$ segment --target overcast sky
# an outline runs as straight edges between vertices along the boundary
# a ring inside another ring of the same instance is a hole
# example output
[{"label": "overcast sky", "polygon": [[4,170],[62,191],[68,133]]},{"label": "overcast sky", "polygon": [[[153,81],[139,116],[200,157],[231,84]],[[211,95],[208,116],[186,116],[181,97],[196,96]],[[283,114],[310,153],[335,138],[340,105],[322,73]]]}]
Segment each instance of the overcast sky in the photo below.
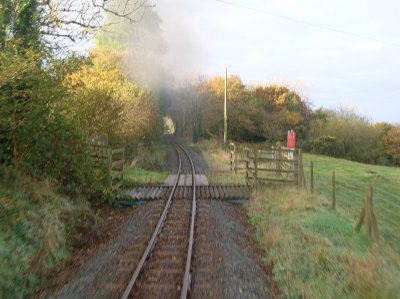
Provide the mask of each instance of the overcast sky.
[{"label": "overcast sky", "polygon": [[165,62],[180,78],[202,73],[208,75],[223,75],[225,65],[230,65],[229,73],[239,74],[245,84],[258,83],[286,82],[300,90],[313,104],[314,108],[321,106],[332,108],[344,104],[356,107],[359,112],[374,121],[400,122],[400,1],[390,0],[337,0],[333,1],[315,0],[226,0],[229,2],[268,12],[381,40],[398,45],[396,46],[342,34],[272,16],[267,14],[225,4],[215,0],[171,0],[167,1],[156,1],[157,11],[163,21],[162,30],[169,47]]}]

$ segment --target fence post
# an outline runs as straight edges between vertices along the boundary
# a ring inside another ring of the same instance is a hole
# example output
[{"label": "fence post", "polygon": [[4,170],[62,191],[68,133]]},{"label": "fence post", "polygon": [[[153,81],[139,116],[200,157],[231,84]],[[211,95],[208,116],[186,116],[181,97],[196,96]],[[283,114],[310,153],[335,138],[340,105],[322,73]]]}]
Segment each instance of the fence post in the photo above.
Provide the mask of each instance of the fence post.
[{"label": "fence post", "polygon": [[336,208],[336,180],[335,171],[333,171],[332,174],[332,209],[335,210]]},{"label": "fence post", "polygon": [[232,141],[230,144],[230,160],[231,172],[234,171],[236,175],[236,150],[235,145]]},{"label": "fence post", "polygon": [[298,155],[297,160],[298,158],[297,165],[297,186],[299,187],[301,186],[303,182],[302,177],[302,151],[300,148],[298,151]]},{"label": "fence post", "polygon": [[280,175],[281,175],[281,171],[282,167],[281,165],[282,155],[282,151],[281,142],[277,142],[276,145],[278,153],[277,170],[277,174]]},{"label": "fence post", "polygon": [[365,223],[365,232],[368,238],[372,235],[371,234],[375,237],[375,240],[379,242],[379,236],[376,218],[375,215],[373,208],[373,190],[372,186],[368,185],[366,189],[366,192],[364,205],[361,212],[359,220],[355,227],[355,230],[359,230],[364,223]]},{"label": "fence post", "polygon": [[246,170],[246,185],[249,189],[249,149],[245,148],[246,158],[245,166]]},{"label": "fence post", "polygon": [[302,156],[303,158],[302,153],[302,149],[300,152],[301,156],[300,154],[301,166],[301,171],[302,183],[305,190],[307,190],[307,186],[306,179],[304,171],[304,166]]},{"label": "fence post", "polygon": [[310,185],[311,193],[314,193],[314,176],[313,169],[314,169],[313,165],[313,161],[311,161],[310,164],[310,177],[311,175],[310,181]]},{"label": "fence post", "polygon": [[113,180],[112,175],[112,150],[111,148],[107,148],[107,165],[109,176],[109,187],[110,193],[112,190],[112,184]]},{"label": "fence post", "polygon": [[369,194],[370,194],[369,198],[370,212],[371,225],[372,233],[376,240],[379,242],[380,237],[379,236],[377,222],[373,207],[373,188],[370,184],[369,188],[370,190]]},{"label": "fence post", "polygon": [[123,162],[122,167],[122,171],[121,180],[122,182],[124,177],[125,161],[125,146],[123,149],[122,156]]},{"label": "fence post", "polygon": [[257,172],[258,164],[258,150],[256,149],[254,149],[254,175],[255,189],[257,189],[258,183],[258,176]]}]

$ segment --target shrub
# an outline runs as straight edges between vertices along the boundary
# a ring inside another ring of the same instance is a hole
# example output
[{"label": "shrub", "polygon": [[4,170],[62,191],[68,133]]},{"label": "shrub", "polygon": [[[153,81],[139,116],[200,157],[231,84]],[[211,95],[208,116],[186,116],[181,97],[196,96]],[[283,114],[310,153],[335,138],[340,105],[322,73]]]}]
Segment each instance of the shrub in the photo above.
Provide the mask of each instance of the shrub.
[{"label": "shrub", "polygon": [[[3,141],[0,150],[0,159],[4,162],[12,163],[18,168],[35,177],[50,177],[60,182],[63,190],[68,192],[82,191],[86,192],[93,188],[95,184],[94,171],[89,156],[85,138],[72,117],[65,117],[64,103],[69,97],[67,90],[62,86],[59,71],[62,69],[50,60],[46,67],[40,65],[39,57],[33,52],[27,52],[25,57],[15,53],[4,56],[7,60],[24,65],[26,69],[17,71],[17,75],[4,81],[0,82],[0,99],[2,103],[0,107],[0,137]],[[0,68],[0,75],[13,70],[11,65],[3,64],[4,68]]]},{"label": "shrub", "polygon": [[110,144],[123,144],[126,148],[128,156],[132,154],[136,149],[138,142],[149,141],[159,138],[163,131],[162,122],[158,102],[151,92],[132,83],[124,76],[120,69],[121,53],[106,51],[93,51],[90,57],[91,64],[86,64],[76,71],[67,76],[63,83],[73,93],[68,110],[71,115],[75,115],[80,129],[84,131],[87,136],[107,135]]},{"label": "shrub", "polygon": [[396,126],[398,127],[394,127],[388,131],[385,135],[383,139],[385,146],[385,150],[386,152],[395,164],[400,165],[400,126]]},{"label": "shrub", "polygon": [[313,153],[325,155],[334,156],[336,155],[336,137],[332,136],[322,136],[315,139],[311,142],[311,150]]},{"label": "shrub", "polygon": [[[369,120],[364,117],[357,114],[353,109],[343,108],[333,111],[317,110],[315,117],[311,123],[310,135],[309,137],[311,141],[308,147],[312,149],[314,153],[323,153],[327,155],[344,158],[360,162],[374,164],[378,163],[385,164],[387,160],[382,139],[386,131],[386,126],[381,124],[377,125],[372,125]],[[325,136],[331,136],[335,138],[334,147],[333,146],[333,141],[328,141]],[[327,146],[327,141],[331,146]]]},{"label": "shrub", "polygon": [[[81,214],[88,209],[87,204],[77,198],[73,201],[68,197],[57,194],[58,184],[48,179],[40,180],[27,176],[11,167],[0,165],[0,249],[0,258],[1,262],[0,273],[0,298],[26,298],[43,282],[43,276],[53,267],[64,261],[68,257],[69,251],[67,244],[69,237],[66,230],[70,225],[63,220],[62,215],[70,214],[72,219]],[[72,226],[69,230],[72,236],[76,235],[76,230]]]}]

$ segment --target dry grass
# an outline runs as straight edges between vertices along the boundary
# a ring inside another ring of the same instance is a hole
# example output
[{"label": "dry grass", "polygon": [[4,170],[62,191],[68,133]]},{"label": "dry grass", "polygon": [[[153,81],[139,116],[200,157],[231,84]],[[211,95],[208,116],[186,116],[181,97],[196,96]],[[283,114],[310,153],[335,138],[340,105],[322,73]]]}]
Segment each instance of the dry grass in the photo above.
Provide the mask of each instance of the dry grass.
[{"label": "dry grass", "polygon": [[240,173],[236,174],[230,171],[230,155],[229,150],[225,150],[221,147],[219,143],[214,140],[204,140],[192,146],[196,149],[201,153],[207,162],[208,170],[206,174],[210,184],[245,184],[244,174]]}]

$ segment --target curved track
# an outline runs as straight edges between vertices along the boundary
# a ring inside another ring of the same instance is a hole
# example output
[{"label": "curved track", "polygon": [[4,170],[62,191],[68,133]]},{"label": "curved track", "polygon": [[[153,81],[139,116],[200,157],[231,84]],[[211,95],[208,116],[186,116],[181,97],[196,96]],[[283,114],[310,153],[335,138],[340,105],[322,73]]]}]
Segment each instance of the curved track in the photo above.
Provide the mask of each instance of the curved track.
[{"label": "curved track", "polygon": [[[191,266],[194,237],[194,231],[196,212],[196,193],[195,170],[194,163],[187,151],[181,145],[173,144],[178,158],[178,168],[176,178],[174,184],[157,225],[147,246],[126,288],[122,298],[157,298],[161,297],[166,298],[186,298],[191,285]],[[175,191],[178,185],[182,169],[182,158],[181,153],[183,153],[189,163],[192,176],[191,185],[187,190],[187,195],[182,200],[174,200]]]}]

